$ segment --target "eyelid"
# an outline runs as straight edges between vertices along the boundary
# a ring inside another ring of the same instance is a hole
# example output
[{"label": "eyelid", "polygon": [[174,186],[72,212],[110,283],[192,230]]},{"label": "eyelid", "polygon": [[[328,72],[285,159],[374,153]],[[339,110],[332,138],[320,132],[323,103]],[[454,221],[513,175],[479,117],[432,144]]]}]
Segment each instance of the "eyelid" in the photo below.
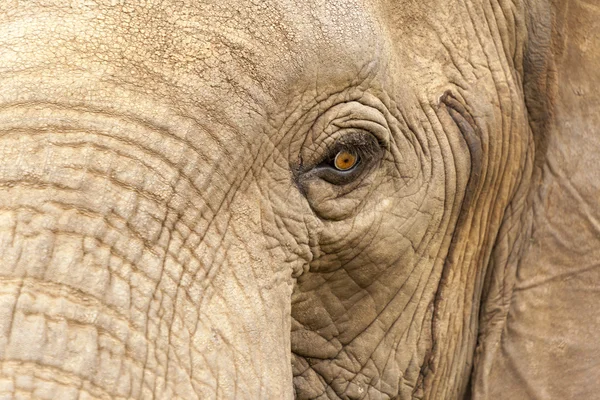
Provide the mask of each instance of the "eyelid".
[{"label": "eyelid", "polygon": [[329,120],[328,125],[336,128],[340,130],[351,129],[361,130],[372,133],[384,147],[388,147],[390,140],[390,129],[387,120],[380,110],[372,106],[366,105],[357,101],[346,102],[339,104],[331,109],[322,116],[325,119]]},{"label": "eyelid", "polygon": [[368,104],[358,101],[350,101],[338,104],[330,108],[317,118],[308,133],[308,137],[315,139],[324,134],[330,136],[341,130],[360,130],[370,132],[387,148],[391,139],[390,128],[383,111],[385,108],[381,103],[373,99]]},{"label": "eyelid", "polygon": [[341,129],[351,129],[365,131],[370,133],[375,136],[380,143],[385,145],[389,142],[387,125],[382,125],[381,123],[369,120],[360,120],[352,119],[354,120],[344,121],[344,123],[340,123],[339,121],[334,121],[333,125]]}]

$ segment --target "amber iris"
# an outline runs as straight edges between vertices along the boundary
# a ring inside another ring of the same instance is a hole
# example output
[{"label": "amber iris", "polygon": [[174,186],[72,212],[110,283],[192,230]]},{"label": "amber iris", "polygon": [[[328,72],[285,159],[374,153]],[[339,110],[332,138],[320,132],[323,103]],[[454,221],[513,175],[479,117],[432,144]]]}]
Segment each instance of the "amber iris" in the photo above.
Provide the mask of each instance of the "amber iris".
[{"label": "amber iris", "polygon": [[347,151],[341,151],[337,153],[334,162],[335,168],[341,171],[345,171],[351,169],[356,165],[358,161],[358,157],[354,154]]}]

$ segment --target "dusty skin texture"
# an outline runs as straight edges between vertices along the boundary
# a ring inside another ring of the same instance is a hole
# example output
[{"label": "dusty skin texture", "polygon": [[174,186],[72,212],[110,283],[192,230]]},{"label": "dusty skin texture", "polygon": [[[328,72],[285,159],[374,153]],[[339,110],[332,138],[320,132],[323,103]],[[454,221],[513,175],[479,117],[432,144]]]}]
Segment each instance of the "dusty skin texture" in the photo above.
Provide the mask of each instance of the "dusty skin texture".
[{"label": "dusty skin texture", "polygon": [[[592,0],[550,3],[542,0],[342,0],[283,1],[211,0],[2,0],[0,8],[0,397],[50,399],[438,399],[592,398],[598,391],[597,298],[598,228],[597,153],[599,32],[600,9]],[[346,171],[335,170],[334,159],[340,150],[357,154],[360,163]]]}]

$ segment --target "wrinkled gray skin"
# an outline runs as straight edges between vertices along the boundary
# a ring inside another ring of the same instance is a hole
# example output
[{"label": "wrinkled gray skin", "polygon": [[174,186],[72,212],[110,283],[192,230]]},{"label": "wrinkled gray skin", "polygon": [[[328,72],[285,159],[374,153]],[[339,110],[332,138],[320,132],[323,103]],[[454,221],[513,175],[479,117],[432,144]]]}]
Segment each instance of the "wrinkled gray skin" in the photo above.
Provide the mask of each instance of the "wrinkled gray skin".
[{"label": "wrinkled gray skin", "polygon": [[[216,0],[3,0],[0,4],[0,393],[1,398],[268,399],[439,399],[594,398],[600,384],[598,364],[600,226],[598,165],[598,114],[599,8],[591,0],[566,2],[487,0],[313,0],[308,2]],[[339,173],[318,165],[351,137],[363,159],[351,177],[342,182]]]}]

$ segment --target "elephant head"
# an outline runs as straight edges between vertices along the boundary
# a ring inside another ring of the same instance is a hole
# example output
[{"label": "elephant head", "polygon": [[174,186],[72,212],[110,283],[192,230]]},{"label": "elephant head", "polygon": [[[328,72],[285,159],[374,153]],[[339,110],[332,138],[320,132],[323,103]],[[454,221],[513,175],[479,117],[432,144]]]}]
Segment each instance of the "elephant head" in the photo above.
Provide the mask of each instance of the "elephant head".
[{"label": "elephant head", "polygon": [[[588,66],[597,54],[580,50],[584,39],[565,40],[564,34],[595,24],[572,16],[599,15],[592,2],[567,7],[542,0],[343,0],[280,1],[184,0],[4,0],[0,6],[0,355],[3,392],[15,398],[269,399],[510,398],[568,393],[569,385],[554,380],[564,364],[539,354],[544,345],[525,333],[560,339],[559,329],[545,333],[552,314],[576,324],[564,307],[580,304],[574,292],[548,304],[565,286],[553,286],[553,276],[573,276],[575,265],[595,259],[592,251],[561,252],[550,239],[577,204],[589,206],[579,214],[587,246],[594,242],[593,190],[581,193],[590,170],[573,181],[571,204],[547,206],[553,187],[567,188],[570,156],[559,152],[570,126],[576,126],[582,150],[595,119],[569,104],[573,86],[590,97],[590,83],[600,81]],[[579,75],[558,91],[560,78],[578,67]],[[581,62],[564,61],[571,50]],[[561,209],[551,225],[547,212]],[[580,103],[590,107],[597,95]]]}]

